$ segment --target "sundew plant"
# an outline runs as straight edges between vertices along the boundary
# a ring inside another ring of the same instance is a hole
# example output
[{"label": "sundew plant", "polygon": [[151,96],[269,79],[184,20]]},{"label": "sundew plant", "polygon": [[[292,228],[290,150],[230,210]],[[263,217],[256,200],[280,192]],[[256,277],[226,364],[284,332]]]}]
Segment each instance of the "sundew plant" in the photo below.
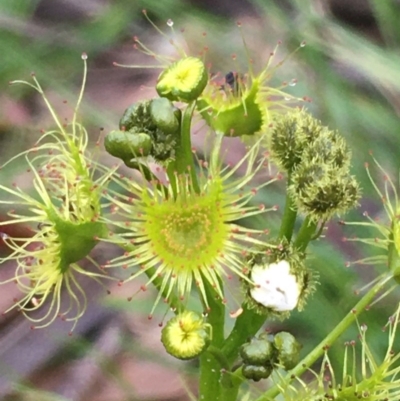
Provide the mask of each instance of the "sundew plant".
[{"label": "sundew plant", "polygon": [[[87,56],[83,54],[84,78],[72,120],[66,123],[59,117],[35,75],[28,81],[12,81],[13,85],[26,85],[40,94],[54,121],[54,127],[44,132],[37,144],[1,164],[26,162],[34,184],[30,191],[16,185],[0,185],[0,205],[8,210],[7,218],[0,222],[0,235],[9,252],[0,261],[15,266],[14,273],[1,284],[16,283],[21,295],[5,313],[15,308],[32,322],[32,329],[44,328],[59,318],[69,322],[71,334],[90,301],[80,280],[85,276],[104,286],[110,279],[125,283],[145,276],[141,291],[154,286],[157,294],[148,308],[150,318],[158,308],[166,315],[160,323],[160,339],[167,353],[181,360],[199,360],[198,390],[190,398],[206,401],[269,400],[400,400],[399,357],[395,347],[400,308],[395,308],[387,323],[387,350],[381,355],[375,355],[368,343],[369,332],[366,325],[359,323],[359,315],[369,306],[387,295],[400,281],[400,248],[399,203],[395,185],[373,158],[373,169],[387,176],[382,187],[367,166],[367,174],[387,213],[385,220],[377,222],[366,215],[364,220],[349,222],[342,220],[344,227],[357,225],[375,234],[373,238],[347,238],[379,248],[380,253],[354,262],[366,264],[383,264],[382,273],[363,289],[357,303],[311,352],[304,354],[300,343],[293,334],[285,331],[269,332],[264,329],[272,319],[288,319],[292,311],[306,309],[318,289],[319,274],[310,268],[310,243],[319,244],[324,240],[324,227],[333,218],[345,219],[346,212],[358,206],[361,193],[357,179],[352,173],[352,153],[343,136],[312,116],[307,109],[308,99],[295,97],[289,93],[294,80],[275,88],[270,82],[282,62],[277,61],[274,50],[258,72],[249,56],[247,72],[238,69],[218,74],[208,64],[206,47],[199,53],[189,52],[185,43],[176,39],[172,20],[167,21],[168,34],[155,26],[144,11],[145,16],[158,32],[169,40],[173,53],[157,54],[140,38],[135,37],[135,48],[149,56],[149,65],[135,65],[123,67],[159,69],[154,98],[143,98],[122,112],[119,124],[98,143],[116,160],[112,167],[102,164],[89,143],[87,131],[79,121],[79,107],[83,97],[87,71]],[[330,348],[351,324],[358,325],[358,342],[348,342],[339,372],[331,363]],[[286,188],[286,199],[279,211],[266,195],[271,184]],[[90,255],[102,242],[120,250],[103,264]],[[199,126],[204,134],[204,149],[193,149],[192,136]],[[225,163],[233,144],[242,146],[242,157],[234,163]],[[30,228],[27,237],[14,237],[9,227],[23,225]],[[267,379],[269,388],[263,392],[250,384]],[[270,229],[271,216],[279,212],[279,230]],[[128,300],[135,302],[134,293]]]}]

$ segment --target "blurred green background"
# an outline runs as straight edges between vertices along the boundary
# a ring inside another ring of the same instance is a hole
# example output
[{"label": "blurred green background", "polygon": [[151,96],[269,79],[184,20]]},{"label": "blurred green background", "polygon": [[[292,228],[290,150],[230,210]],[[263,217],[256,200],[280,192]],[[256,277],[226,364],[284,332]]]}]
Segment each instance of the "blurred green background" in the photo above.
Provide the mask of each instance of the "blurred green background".
[{"label": "blurred green background", "polygon": [[[0,123],[1,163],[36,140],[41,128],[48,128],[51,123],[39,96],[27,87],[7,85],[11,79],[28,79],[33,70],[61,115],[70,116],[72,107],[62,103],[63,99],[73,105],[80,87],[82,74],[81,52],[88,53],[89,72],[85,98],[80,117],[96,140],[101,126],[106,132],[115,127],[124,109],[137,98],[152,96],[152,91],[140,86],[152,86],[157,72],[153,70],[117,68],[112,65],[113,61],[129,64],[149,62],[134,50],[132,36],[136,35],[158,53],[169,52],[165,42],[143,17],[142,9],[147,9],[151,19],[165,31],[167,19],[172,18],[177,32],[185,27],[184,36],[191,50],[198,53],[205,43],[210,49],[209,58],[214,70],[224,73],[233,69],[231,54],[238,53],[238,68],[247,66],[247,61],[236,22],[242,21],[242,30],[256,69],[262,68],[278,40],[282,40],[276,63],[292,52],[305,40],[306,46],[293,54],[275,73],[272,84],[297,78],[299,84],[289,89],[292,94],[313,98],[308,108],[329,127],[338,130],[346,137],[353,152],[353,168],[362,185],[363,195],[360,208],[347,216],[347,220],[361,220],[366,209],[373,217],[384,218],[380,201],[367,178],[364,166],[371,150],[397,184],[399,165],[400,125],[400,2],[393,0],[241,0],[80,0],[0,0]],[[152,349],[158,343],[159,327],[144,318],[149,309],[145,300],[134,307],[122,296],[89,313],[80,330],[70,339],[65,328],[44,330],[40,334],[30,332],[18,316],[0,321],[0,395],[6,400],[188,400],[187,393],[195,389],[194,373],[196,366],[192,364],[178,364],[165,356],[160,348]],[[269,328],[291,330],[304,345],[304,354],[320,341],[356,302],[354,291],[369,282],[384,266],[345,267],[346,260],[355,260],[374,254],[374,250],[355,243],[342,243],[342,236],[375,236],[373,231],[343,228],[333,221],[329,226],[324,239],[313,245],[310,251],[310,263],[320,276],[318,290],[302,313],[294,313],[288,321],[268,323]],[[377,355],[384,353],[386,336],[380,330],[398,303],[398,293],[394,292],[360,318],[370,326],[371,343]],[[261,194],[265,203],[283,205],[284,185],[274,185]],[[333,360],[340,365],[344,341],[358,337],[355,326],[339,340],[339,345],[332,350]],[[20,167],[0,173],[0,179],[6,183],[20,173]],[[376,181],[383,185],[384,175],[376,170]]]}]

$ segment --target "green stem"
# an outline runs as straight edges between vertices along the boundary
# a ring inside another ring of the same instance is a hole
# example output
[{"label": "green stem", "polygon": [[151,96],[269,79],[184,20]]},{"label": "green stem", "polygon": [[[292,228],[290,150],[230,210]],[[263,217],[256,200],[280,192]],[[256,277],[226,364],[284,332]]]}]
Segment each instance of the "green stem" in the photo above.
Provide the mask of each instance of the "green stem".
[{"label": "green stem", "polygon": [[[182,117],[181,130],[181,135],[180,142],[176,150],[176,159],[173,164],[174,168],[174,173],[181,174],[185,174],[189,171],[191,177],[193,188],[197,194],[200,192],[200,188],[198,182],[192,151],[191,142],[191,122],[193,113],[196,106],[196,101],[192,101],[187,107],[184,112]],[[171,179],[170,173],[168,174],[170,181]]]},{"label": "green stem", "polygon": [[297,249],[302,252],[305,251],[309,243],[312,239],[316,230],[318,224],[314,221],[308,216],[307,216],[302,225],[295,240],[294,244]]},{"label": "green stem", "polygon": [[[397,228],[395,228],[392,223],[392,233],[391,233],[389,238],[388,257],[388,264],[389,268],[393,275],[396,282],[400,284],[400,258],[399,253],[393,239],[393,231]],[[397,222],[394,218],[394,222],[396,222],[397,224]]]},{"label": "green stem", "polygon": [[[212,341],[211,345],[213,345],[220,348],[224,340],[225,313],[225,306],[224,304],[217,294],[215,290],[208,281],[209,280],[204,279],[204,284],[207,302],[208,302],[208,309],[207,322],[210,323],[213,329],[212,337]],[[221,286],[222,289],[222,283]]]},{"label": "green stem", "polygon": [[220,389],[221,368],[219,364],[217,359],[213,356],[211,352],[205,351],[200,357],[200,370],[199,393],[199,400],[206,401],[222,401],[220,398]]},{"label": "green stem", "polygon": [[300,361],[296,367],[289,371],[283,379],[268,390],[261,396],[254,401],[269,401],[274,399],[279,393],[281,388],[285,387],[296,377],[298,377],[306,371],[316,360],[322,356],[326,349],[330,347],[345,330],[354,322],[356,318],[371,302],[380,289],[392,278],[392,274],[389,273],[382,276],[380,280],[370,289],[354,307],[342,320],[329,335],[316,346],[304,359]]},{"label": "green stem", "polygon": [[175,200],[177,196],[177,187],[176,172],[175,161],[170,161],[167,166],[166,171],[172,190],[174,198]]},{"label": "green stem", "polygon": [[239,391],[241,385],[245,379],[243,377],[241,373],[241,367],[234,372],[227,372],[223,373],[221,380],[222,387],[221,388],[221,401],[234,401],[238,399],[238,395]]},{"label": "green stem", "polygon": [[243,378],[241,374],[241,369],[234,373],[230,371],[229,363],[221,351],[221,349],[211,345],[204,354],[200,358],[201,373],[200,388],[200,399],[207,401],[235,401],[237,398],[240,386],[243,381]]},{"label": "green stem", "polygon": [[250,338],[254,336],[263,325],[267,317],[264,315],[257,314],[253,309],[248,309],[244,306],[244,310],[240,316],[236,320],[235,325],[230,334],[223,344],[222,351],[225,356],[231,365],[237,358],[239,353],[240,346],[244,343]]},{"label": "green stem", "polygon": [[[217,399],[220,401],[236,401],[240,385],[244,379],[241,376],[230,371],[229,363],[221,351],[222,348],[211,345],[207,350],[205,357],[208,359],[205,363],[201,361],[201,366],[204,371],[204,367],[207,366],[207,373],[203,373],[203,378],[207,378],[207,380],[201,381],[206,385],[216,390],[214,392],[210,392],[209,388],[207,388],[208,395],[203,394],[201,395],[206,396],[202,399],[213,401]],[[219,364],[218,370],[215,369],[214,360]],[[218,382],[214,379],[218,377]],[[218,376],[215,372],[219,372]]]},{"label": "green stem", "polygon": [[[283,239],[285,237],[289,243],[292,237],[296,219],[297,215],[297,211],[292,198],[288,193],[286,195],[285,206],[280,229],[279,235],[279,239]],[[287,181],[287,188],[290,184],[290,174]]]},{"label": "green stem", "polygon": [[[235,401],[237,400],[240,387],[241,382],[243,381],[237,381],[239,382],[233,384],[229,387],[225,387],[221,388],[221,390],[220,401]],[[233,382],[232,380],[229,381]]]},{"label": "green stem", "polygon": [[[266,319],[266,316],[257,314],[254,310],[250,310],[245,308],[241,315],[236,320],[235,325],[229,336],[224,342],[222,348],[222,354],[230,366],[235,362],[239,355],[240,347],[250,338],[254,336],[262,326]],[[223,374],[221,378],[220,392],[218,400],[221,401],[233,401],[237,400],[239,389],[243,379],[241,375],[241,368],[237,372],[233,373],[228,371]]]},{"label": "green stem", "polygon": [[215,354],[217,349],[221,349],[221,345],[224,339],[224,329],[225,307],[221,301],[222,300],[216,298],[216,293],[207,280],[204,280],[207,302],[208,300],[209,311],[207,317],[207,321],[212,325],[212,340],[209,349],[200,356],[200,371],[199,398],[203,401],[223,401],[220,397],[221,383],[221,370],[227,368],[228,364],[226,359],[222,353]]},{"label": "green stem", "polygon": [[218,362],[222,369],[229,370],[230,368],[228,361],[225,357],[223,353],[221,352],[221,348],[213,345],[210,345],[207,349],[207,350]]}]

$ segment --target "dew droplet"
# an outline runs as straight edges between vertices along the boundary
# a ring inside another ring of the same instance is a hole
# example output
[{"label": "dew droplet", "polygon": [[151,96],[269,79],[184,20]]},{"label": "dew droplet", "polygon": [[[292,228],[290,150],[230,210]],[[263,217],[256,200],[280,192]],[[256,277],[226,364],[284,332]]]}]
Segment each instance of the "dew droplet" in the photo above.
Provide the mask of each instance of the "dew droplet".
[{"label": "dew droplet", "polygon": [[297,79],[293,79],[289,82],[289,86],[293,86],[292,87],[296,85],[297,83]]},{"label": "dew droplet", "polygon": [[291,97],[289,97],[285,96],[284,99],[286,101],[292,100],[291,99]]},{"label": "dew droplet", "polygon": [[303,41],[300,43],[300,47],[303,47],[307,44],[305,43],[307,42]]},{"label": "dew droplet", "polygon": [[170,28],[171,27],[174,25],[174,22],[170,19],[167,20],[167,24]]}]

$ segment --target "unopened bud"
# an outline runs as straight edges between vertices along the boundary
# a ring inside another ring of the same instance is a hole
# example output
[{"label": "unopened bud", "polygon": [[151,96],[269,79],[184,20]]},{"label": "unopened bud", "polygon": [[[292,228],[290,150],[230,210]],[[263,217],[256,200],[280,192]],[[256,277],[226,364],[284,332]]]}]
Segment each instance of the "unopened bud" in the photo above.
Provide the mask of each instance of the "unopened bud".
[{"label": "unopened bud", "polygon": [[289,370],[293,368],[298,364],[300,357],[300,351],[302,347],[297,341],[293,335],[287,332],[278,332],[274,337],[274,346],[277,351],[279,365],[281,365],[285,370]]},{"label": "unopened bud", "polygon": [[173,356],[179,359],[185,360],[194,358],[198,356],[208,348],[211,340],[211,325],[205,322],[204,318],[200,315],[191,311],[184,311],[170,320],[163,329],[161,340],[167,352]]}]

